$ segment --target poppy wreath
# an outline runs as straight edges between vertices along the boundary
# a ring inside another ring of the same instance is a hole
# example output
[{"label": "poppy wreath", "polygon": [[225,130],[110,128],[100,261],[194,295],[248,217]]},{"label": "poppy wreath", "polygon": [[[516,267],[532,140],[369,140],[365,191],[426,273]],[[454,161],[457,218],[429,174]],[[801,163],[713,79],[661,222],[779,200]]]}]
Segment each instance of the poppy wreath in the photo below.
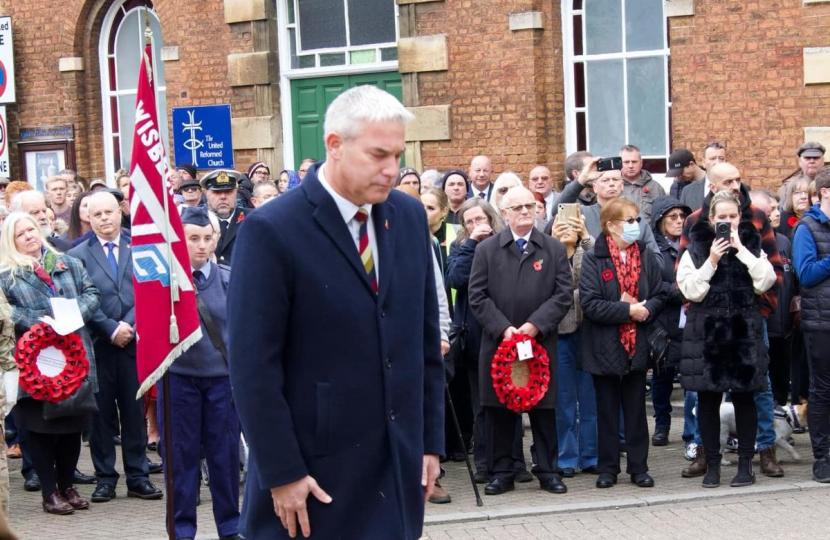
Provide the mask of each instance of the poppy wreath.
[{"label": "poppy wreath", "polygon": [[[15,351],[15,359],[20,371],[19,382],[20,387],[35,399],[55,403],[61,402],[69,397],[78,389],[89,372],[89,364],[81,337],[76,332],[62,337],[48,325],[39,323],[32,326],[18,341]],[[42,350],[52,346],[62,352],[66,360],[64,368],[60,373],[52,377],[42,374],[37,364],[37,359]]]},{"label": "poppy wreath", "polygon": [[[545,395],[548,389],[550,381],[550,361],[546,350],[536,340],[529,336],[517,333],[503,341],[497,349],[493,358],[491,373],[495,392],[500,402],[512,411],[520,413],[528,411],[538,404]],[[517,386],[514,382],[512,376],[513,363],[518,359],[517,346],[518,342],[529,340],[532,347],[533,357],[525,362],[529,371],[529,378],[527,384],[523,386]]]}]

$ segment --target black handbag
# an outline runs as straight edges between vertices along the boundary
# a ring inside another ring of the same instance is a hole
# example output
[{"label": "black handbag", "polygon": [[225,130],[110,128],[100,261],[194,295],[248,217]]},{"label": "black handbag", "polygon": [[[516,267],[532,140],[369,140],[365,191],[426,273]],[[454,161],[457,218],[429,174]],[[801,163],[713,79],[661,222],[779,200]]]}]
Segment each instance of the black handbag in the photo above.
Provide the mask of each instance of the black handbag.
[{"label": "black handbag", "polygon": [[66,417],[85,416],[98,412],[97,402],[93,390],[92,385],[88,378],[85,378],[80,387],[65,400],[55,403],[45,401],[43,408],[43,418],[46,420],[53,420]]},{"label": "black handbag", "polygon": [[661,373],[665,368],[665,356],[670,342],[670,338],[666,330],[659,325],[655,324],[650,324],[647,333],[647,337],[649,348],[650,364],[657,374]]},{"label": "black handbag", "polygon": [[460,326],[452,324],[450,329],[449,336],[450,349],[444,359],[445,363],[445,370],[447,383],[454,377],[456,369],[456,365],[462,361],[463,353],[466,347],[466,343],[467,329],[466,324]]}]

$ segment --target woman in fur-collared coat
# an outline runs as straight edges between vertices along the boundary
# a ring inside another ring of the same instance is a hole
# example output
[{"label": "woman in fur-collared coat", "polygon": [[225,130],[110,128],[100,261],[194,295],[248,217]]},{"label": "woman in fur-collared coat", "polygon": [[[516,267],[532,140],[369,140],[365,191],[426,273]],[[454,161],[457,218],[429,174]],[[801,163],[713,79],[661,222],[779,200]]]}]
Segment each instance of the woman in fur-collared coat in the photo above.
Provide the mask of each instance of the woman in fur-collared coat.
[{"label": "woman in fur-collared coat", "polygon": [[[761,246],[761,237],[754,225],[751,208],[748,204],[742,211],[739,201],[730,191],[720,191],[712,197],[708,218],[702,216],[692,227],[689,234],[690,242],[679,263],[677,281],[681,293],[691,302],[684,331],[680,365],[681,383],[685,389],[699,392],[698,421],[708,467],[703,487],[717,487],[720,482],[720,423],[719,410],[724,392],[729,391],[735,408],[739,445],[739,471],[730,484],[734,487],[754,484],[751,461],[754,451],[757,422],[754,393],[764,387],[767,367],[766,349],[763,342],[763,321],[757,299],[775,283],[776,275]],[[730,239],[716,238],[716,223],[729,222]]]}]

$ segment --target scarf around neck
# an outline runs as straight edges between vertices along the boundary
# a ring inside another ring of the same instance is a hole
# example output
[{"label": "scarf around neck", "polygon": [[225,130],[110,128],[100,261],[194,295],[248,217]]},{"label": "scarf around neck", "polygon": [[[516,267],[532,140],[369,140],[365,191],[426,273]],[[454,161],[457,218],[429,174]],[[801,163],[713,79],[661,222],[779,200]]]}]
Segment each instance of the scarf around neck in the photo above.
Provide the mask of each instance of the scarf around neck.
[{"label": "scarf around neck", "polygon": [[[640,252],[637,244],[632,244],[627,251],[626,263],[622,261],[619,248],[608,234],[607,239],[609,251],[622,292],[627,293],[639,302],[639,280],[641,269],[641,263]],[[634,356],[636,348],[636,322],[632,321],[620,325],[620,340],[630,359]]]}]

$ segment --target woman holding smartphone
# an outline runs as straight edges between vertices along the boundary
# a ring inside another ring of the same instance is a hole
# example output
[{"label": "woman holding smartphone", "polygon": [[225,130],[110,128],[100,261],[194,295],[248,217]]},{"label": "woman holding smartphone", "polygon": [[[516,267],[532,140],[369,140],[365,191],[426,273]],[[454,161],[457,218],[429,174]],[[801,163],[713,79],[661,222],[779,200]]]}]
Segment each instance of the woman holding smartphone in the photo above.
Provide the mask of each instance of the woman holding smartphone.
[{"label": "woman holding smartphone", "polygon": [[678,265],[677,284],[684,297],[691,302],[684,331],[680,364],[681,384],[685,389],[698,392],[698,423],[708,468],[702,486],[712,488],[720,485],[720,406],[724,392],[730,392],[735,411],[738,440],[739,468],[731,483],[732,487],[747,486],[755,482],[752,466],[757,426],[757,413],[753,393],[765,387],[768,360],[763,340],[763,322],[757,298],[773,286],[777,277],[761,246],[761,237],[754,225],[751,209],[742,214],[739,200],[729,191],[723,190],[712,196],[708,214],[693,225],[689,233],[690,242]]}]

